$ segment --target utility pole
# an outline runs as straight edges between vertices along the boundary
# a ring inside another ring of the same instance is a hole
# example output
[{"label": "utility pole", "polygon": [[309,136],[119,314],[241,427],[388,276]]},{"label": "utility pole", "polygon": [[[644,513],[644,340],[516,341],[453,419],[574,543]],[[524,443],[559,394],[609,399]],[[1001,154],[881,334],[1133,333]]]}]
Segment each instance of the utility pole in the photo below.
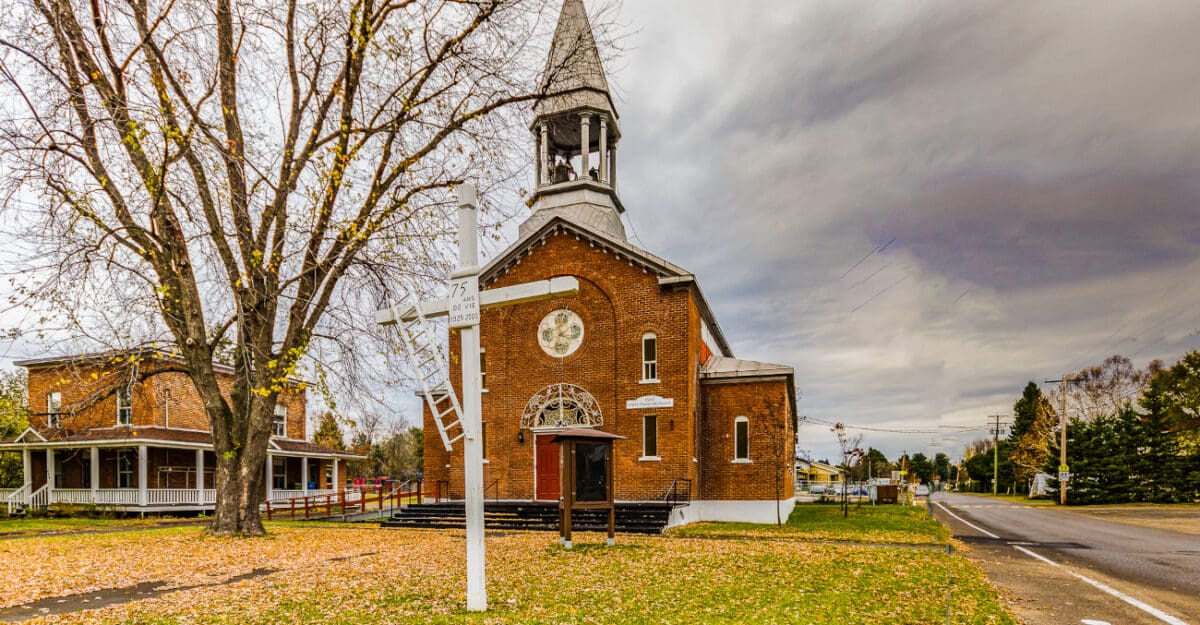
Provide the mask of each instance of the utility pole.
[{"label": "utility pole", "polygon": [[1069,479],[1069,467],[1067,463],[1067,419],[1066,415],[1067,409],[1067,384],[1076,380],[1068,374],[1063,374],[1059,380],[1047,380],[1046,383],[1061,383],[1060,397],[1061,401],[1060,420],[1061,441],[1060,446],[1059,483],[1060,505],[1066,505],[1067,483]]},{"label": "utility pole", "polygon": [[998,494],[998,439],[1000,423],[999,423],[1000,415],[993,415],[995,420],[994,433],[994,442],[993,446],[994,456],[993,487],[993,494],[994,496]]}]

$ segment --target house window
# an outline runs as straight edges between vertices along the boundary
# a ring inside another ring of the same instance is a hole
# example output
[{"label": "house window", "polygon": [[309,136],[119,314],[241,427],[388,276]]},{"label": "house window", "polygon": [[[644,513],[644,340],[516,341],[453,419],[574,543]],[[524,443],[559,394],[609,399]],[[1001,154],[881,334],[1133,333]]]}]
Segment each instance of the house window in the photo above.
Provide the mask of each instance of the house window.
[{"label": "house window", "polygon": [[273,423],[273,436],[280,437],[286,437],[287,405],[280,404],[276,404],[274,412]]},{"label": "house window", "polygon": [[480,435],[480,439],[482,451],[482,457],[485,461],[488,457],[487,432],[487,422],[481,423]]},{"label": "house window", "polygon": [[479,362],[480,370],[480,389],[485,391],[487,390],[486,375],[486,350],[481,349],[480,352]]},{"label": "house window", "polygon": [[117,453],[117,487],[123,489],[134,488],[134,466],[133,453],[128,450],[119,450]]},{"label": "house window", "polygon": [[131,390],[129,386],[123,386],[117,389],[117,425],[131,425],[132,421],[132,403]]},{"label": "house window", "polygon": [[734,462],[750,462],[748,450],[748,427],[749,423],[747,417],[737,417],[735,420],[734,443],[735,455]]},{"label": "house window", "polygon": [[642,367],[642,377],[643,381],[658,381],[657,368],[657,347],[656,335],[653,333],[647,333],[643,336],[642,343],[643,356]]},{"label": "house window", "polygon": [[62,405],[60,392],[56,391],[47,394],[46,398],[47,406],[46,410],[47,414],[47,426],[53,428],[59,428],[61,425],[61,409]]},{"label": "house window", "polygon": [[657,415],[643,415],[643,451],[642,456],[645,458],[653,458],[658,457],[657,440]]},{"label": "house window", "polygon": [[286,458],[277,456],[271,456],[272,466],[272,488],[276,490],[287,490],[287,467]]}]

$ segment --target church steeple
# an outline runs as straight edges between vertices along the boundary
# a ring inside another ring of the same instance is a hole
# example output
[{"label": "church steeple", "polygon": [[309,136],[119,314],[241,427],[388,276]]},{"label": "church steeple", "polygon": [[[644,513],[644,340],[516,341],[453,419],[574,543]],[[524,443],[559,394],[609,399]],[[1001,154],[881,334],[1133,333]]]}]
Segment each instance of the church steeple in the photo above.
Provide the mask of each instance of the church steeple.
[{"label": "church steeple", "polygon": [[627,238],[619,215],[625,210],[616,193],[616,150],[620,137],[616,112],[593,31],[582,0],[565,0],[541,80],[542,96],[534,105],[535,118],[532,127],[536,149],[536,190],[532,200],[533,215],[521,226],[521,235],[535,229],[555,216],[561,216],[623,241]]}]

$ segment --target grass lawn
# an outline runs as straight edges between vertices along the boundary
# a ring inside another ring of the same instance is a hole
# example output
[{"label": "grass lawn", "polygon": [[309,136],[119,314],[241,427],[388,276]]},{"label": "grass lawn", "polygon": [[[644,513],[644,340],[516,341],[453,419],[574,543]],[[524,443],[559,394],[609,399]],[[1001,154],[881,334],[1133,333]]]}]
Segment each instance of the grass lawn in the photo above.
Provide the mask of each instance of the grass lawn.
[{"label": "grass lawn", "polygon": [[120,519],[55,518],[6,518],[0,518],[0,537],[22,536],[26,535],[120,528],[148,528],[174,522],[184,522],[195,519],[138,518]]},{"label": "grass lawn", "polygon": [[789,539],[815,541],[843,541],[873,543],[921,544],[945,544],[949,538],[949,531],[943,524],[928,518],[925,506],[854,506],[850,505],[848,517],[844,518],[841,506],[833,504],[798,504],[783,526],[745,524],[741,523],[699,523],[672,530],[675,536],[716,538],[731,537]]},{"label": "grass lawn", "polygon": [[[367,625],[387,623],[668,623],[921,624],[945,622],[947,583],[949,579],[952,624],[1014,624],[979,570],[961,556],[940,551],[749,539],[619,536],[617,547],[604,548],[602,534],[577,534],[577,548],[569,553],[558,548],[556,534],[544,532],[490,533],[487,542],[490,612],[478,614],[465,613],[465,557],[462,531],[389,530],[359,526],[311,527],[272,524],[270,537],[250,540],[212,538],[196,527],[113,534],[35,537],[0,542],[0,562],[5,570],[0,608],[39,599],[154,581],[190,588],[117,606],[38,619],[30,623],[139,623],[144,625],[319,623]],[[263,575],[250,579],[232,580],[257,569]]]}]

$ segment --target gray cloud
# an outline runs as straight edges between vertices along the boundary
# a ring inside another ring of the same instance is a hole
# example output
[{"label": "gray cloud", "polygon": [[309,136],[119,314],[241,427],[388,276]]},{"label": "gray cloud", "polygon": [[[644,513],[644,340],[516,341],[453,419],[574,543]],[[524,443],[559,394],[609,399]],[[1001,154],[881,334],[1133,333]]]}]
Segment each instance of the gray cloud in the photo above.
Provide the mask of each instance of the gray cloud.
[{"label": "gray cloud", "polygon": [[[1142,363],[1200,346],[1197,273],[1200,269],[1200,86],[1192,68],[1200,53],[1200,7],[1188,2],[1103,4],[1051,3],[681,2],[626,3],[623,18],[638,30],[615,82],[622,86],[622,193],[632,228],[646,247],[697,272],[739,356],[793,363],[803,393],[802,413],[899,430],[982,424],[988,414],[1008,411],[1025,381],[1059,375],[1121,351]],[[932,437],[871,433],[866,442],[894,452],[929,442]],[[831,435],[810,427],[814,453],[831,456]],[[973,434],[955,436],[958,453]]]}]

